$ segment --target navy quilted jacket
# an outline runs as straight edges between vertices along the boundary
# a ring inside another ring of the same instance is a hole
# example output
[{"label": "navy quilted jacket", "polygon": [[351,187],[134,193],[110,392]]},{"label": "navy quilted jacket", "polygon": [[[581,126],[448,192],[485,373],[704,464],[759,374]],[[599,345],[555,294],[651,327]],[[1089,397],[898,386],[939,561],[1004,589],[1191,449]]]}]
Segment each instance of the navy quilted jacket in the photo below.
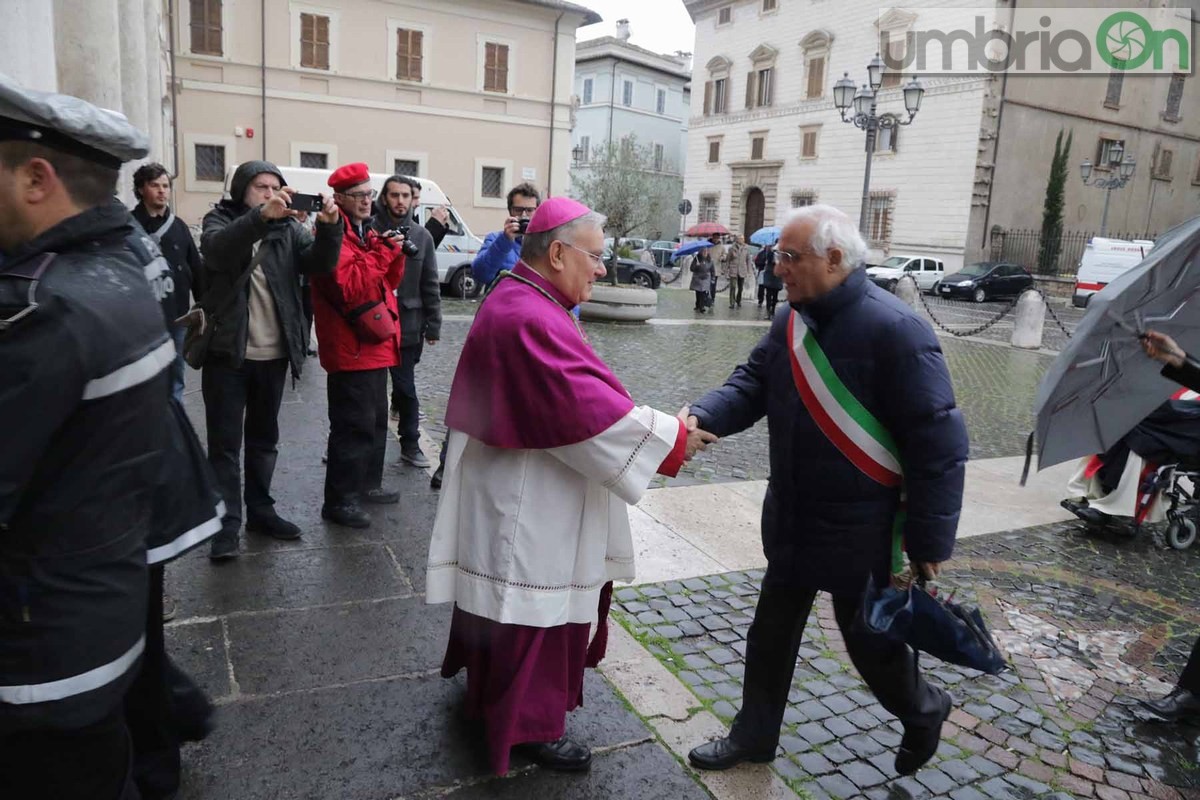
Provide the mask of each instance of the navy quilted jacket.
[{"label": "navy quilted jacket", "polygon": [[[865,476],[819,430],[803,404],[793,381],[786,325],[793,306],[779,311],[769,332],[721,387],[709,392],[690,407],[703,428],[723,437],[737,433],[767,416],[770,442],[770,477],[762,515],[762,543],[773,569],[788,571],[798,584],[838,593],[862,592],[869,574],[881,580],[889,573],[892,522],[900,499],[899,489],[886,487]],[[844,384],[890,433],[899,448],[907,495],[906,550],[912,561],[942,562],[952,554],[961,507],[968,437],[939,344],[929,325],[897,298],[869,282],[861,269],[852,272],[843,284],[813,303],[796,307]]]}]

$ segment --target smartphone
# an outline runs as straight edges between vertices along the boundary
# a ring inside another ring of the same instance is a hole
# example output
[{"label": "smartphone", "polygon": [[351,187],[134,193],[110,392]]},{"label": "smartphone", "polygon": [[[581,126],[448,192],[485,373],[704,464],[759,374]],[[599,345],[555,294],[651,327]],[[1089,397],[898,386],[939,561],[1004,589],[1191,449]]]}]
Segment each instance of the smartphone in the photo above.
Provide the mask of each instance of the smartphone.
[{"label": "smartphone", "polygon": [[320,212],[323,210],[324,202],[322,197],[317,194],[296,193],[292,195],[290,207],[292,210],[306,212]]}]

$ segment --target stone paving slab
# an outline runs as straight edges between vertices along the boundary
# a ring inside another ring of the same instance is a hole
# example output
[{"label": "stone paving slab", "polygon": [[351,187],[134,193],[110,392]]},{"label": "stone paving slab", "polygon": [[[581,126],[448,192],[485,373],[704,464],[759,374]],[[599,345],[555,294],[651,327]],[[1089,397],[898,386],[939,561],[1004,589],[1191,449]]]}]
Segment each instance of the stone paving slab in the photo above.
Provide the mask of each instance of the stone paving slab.
[{"label": "stone paving slab", "polygon": [[[962,800],[978,798],[1093,797],[1120,800],[1142,796],[1165,798],[1200,797],[1200,727],[1156,723],[1136,705],[1135,698],[1165,691],[1180,670],[1200,625],[1200,551],[1163,551],[1149,539],[1117,540],[1099,539],[1074,522],[1057,524],[962,540],[941,586],[961,601],[979,603],[1013,668],[999,676],[988,676],[926,657],[921,662],[929,681],[949,689],[958,700],[935,761],[913,778],[897,779],[892,766],[900,725],[875,702],[850,665],[827,599],[820,598],[805,632],[774,772],[803,797],[919,798],[949,796]],[[747,633],[762,571],[749,570],[618,590],[615,595],[616,615],[641,643],[693,693],[697,704],[727,726],[739,704]],[[660,616],[668,609],[682,611],[693,625],[686,629]],[[671,722],[651,720],[661,732]],[[705,739],[697,736],[681,752]]]}]

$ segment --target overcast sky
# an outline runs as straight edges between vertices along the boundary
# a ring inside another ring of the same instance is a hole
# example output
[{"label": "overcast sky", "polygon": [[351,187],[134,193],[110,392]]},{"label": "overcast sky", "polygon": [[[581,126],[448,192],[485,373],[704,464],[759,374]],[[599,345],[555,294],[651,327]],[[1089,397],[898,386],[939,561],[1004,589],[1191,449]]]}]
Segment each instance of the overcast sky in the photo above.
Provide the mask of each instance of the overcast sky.
[{"label": "overcast sky", "polygon": [[672,53],[678,50],[691,52],[694,47],[694,26],[684,6],[683,0],[575,0],[580,4],[595,11],[603,18],[604,22],[578,29],[577,40],[581,41],[615,34],[615,21],[622,18],[629,18],[632,32],[631,43],[660,53]]}]

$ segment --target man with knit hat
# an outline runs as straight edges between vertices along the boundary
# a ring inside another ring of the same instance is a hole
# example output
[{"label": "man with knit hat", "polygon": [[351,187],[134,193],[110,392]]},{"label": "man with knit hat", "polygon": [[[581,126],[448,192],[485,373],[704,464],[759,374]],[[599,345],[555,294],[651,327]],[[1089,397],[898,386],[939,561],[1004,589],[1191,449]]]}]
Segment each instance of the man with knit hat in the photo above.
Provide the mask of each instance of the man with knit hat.
[{"label": "man with knit hat", "polygon": [[[689,431],[675,416],[634,404],[624,387],[591,348],[570,309],[589,299],[594,281],[603,276],[603,217],[570,198],[548,198],[532,216],[522,244],[522,260],[501,276],[480,307],[463,348],[449,398],[446,421],[449,431],[445,477],[432,537],[427,574],[427,603],[455,602],[443,676],[467,669],[467,714],[484,722],[491,766],[498,775],[507,772],[511,747],[519,745],[526,756],[551,769],[582,770],[590,765],[589,749],[564,737],[565,714],[581,704],[584,667],[596,665],[604,655],[611,581],[634,579],[634,555],[626,506],[637,502],[655,473],[674,476],[684,461],[715,438],[700,430]],[[588,643],[590,624],[596,623],[595,639]]]},{"label": "man with knit hat", "polygon": [[369,224],[376,192],[371,188],[367,164],[354,162],[335,169],[328,181],[343,217],[343,241],[336,269],[332,274],[312,277],[311,287],[320,363],[328,373],[327,390],[330,428],[322,518],[354,529],[368,527],[372,520],[360,503],[393,504],[399,501],[398,492],[383,490],[382,481],[388,428],[387,378],[389,368],[399,364],[401,338],[396,292],[404,273],[405,259],[400,247],[404,237],[378,235]]},{"label": "man with knit hat", "polygon": [[283,540],[299,538],[301,529],[276,513],[270,488],[277,456],[278,416],[289,366],[294,377],[300,374],[306,357],[308,337],[300,296],[300,274],[326,274],[336,267],[342,235],[338,209],[328,197],[316,219],[315,236],[299,223],[304,214],[289,208],[294,190],[287,186],[278,168],[268,161],[248,161],[237,167],[230,183],[230,194],[204,217],[200,248],[205,262],[206,287],[202,305],[215,326],[202,374],[209,456],[227,507],[222,530],[212,540],[210,556],[215,561],[237,557],[241,520],[241,453],[244,430],[246,529]]}]

